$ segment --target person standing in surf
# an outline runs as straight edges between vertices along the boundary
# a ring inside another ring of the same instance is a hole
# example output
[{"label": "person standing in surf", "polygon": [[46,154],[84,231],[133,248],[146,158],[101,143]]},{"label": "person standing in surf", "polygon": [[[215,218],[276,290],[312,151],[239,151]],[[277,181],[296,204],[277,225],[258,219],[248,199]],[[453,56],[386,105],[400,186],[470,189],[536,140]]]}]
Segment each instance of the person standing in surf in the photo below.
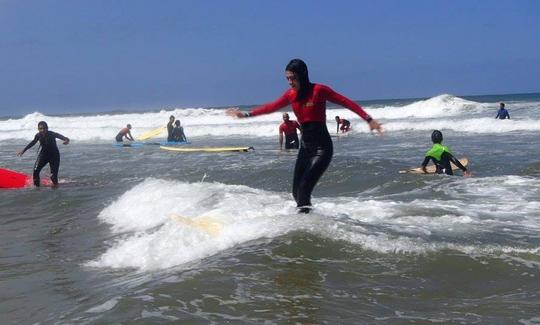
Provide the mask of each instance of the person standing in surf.
[{"label": "person standing in surf", "polygon": [[173,138],[173,133],[174,127],[173,123],[175,122],[175,117],[171,115],[169,118],[169,122],[167,124],[167,131],[168,133],[167,142],[171,142],[174,141]]},{"label": "person standing in surf", "polygon": [[300,131],[300,126],[296,120],[290,120],[288,113],[283,113],[283,123],[279,127],[278,134],[279,132],[278,140],[281,150],[283,147],[283,140],[285,137],[285,149],[299,149],[299,140],[298,135],[296,130],[299,129]]},{"label": "person standing in surf", "polygon": [[275,101],[255,108],[246,113],[242,112],[237,108],[228,108],[227,115],[239,118],[245,118],[272,113],[290,104],[301,127],[302,136],[300,148],[297,158],[294,171],[292,194],[296,202],[300,213],[308,213],[312,210],[311,195],[316,184],[329,165],[333,155],[333,144],[326,125],[326,100],[347,108],[356,113],[368,123],[371,130],[376,130],[382,134],[382,127],[380,123],[370,117],[361,106],[325,85],[310,82],[307,65],[301,59],[293,59],[287,65],[285,71],[286,80],[291,88]]},{"label": "person standing in surf", "polygon": [[40,172],[46,164],[49,164],[51,173],[51,180],[53,183],[53,187],[58,187],[58,174],[60,162],[60,154],[56,143],[56,139],[62,139],[65,146],[71,141],[66,137],[58,133],[48,130],[48,124],[44,121],[40,121],[38,124],[38,132],[30,143],[22,150],[17,153],[17,156],[22,156],[26,151],[32,147],[39,141],[40,143],[40,150],[34,166],[33,175],[33,182],[36,187],[40,187]]},{"label": "person standing in surf", "polygon": [[510,119],[510,116],[508,111],[505,107],[505,103],[501,102],[500,105],[500,107],[495,118],[498,119]]},{"label": "person standing in surf", "polygon": [[453,175],[452,167],[450,163],[452,163],[462,170],[465,177],[471,176],[470,170],[469,172],[466,167],[462,165],[460,161],[454,157],[447,146],[442,145],[443,137],[442,132],[438,130],[433,130],[431,137],[433,144],[432,148],[427,152],[424,160],[422,164],[422,169],[424,173],[428,173],[426,168],[430,160],[432,160],[436,167],[435,173],[440,174],[444,173],[448,175]]}]

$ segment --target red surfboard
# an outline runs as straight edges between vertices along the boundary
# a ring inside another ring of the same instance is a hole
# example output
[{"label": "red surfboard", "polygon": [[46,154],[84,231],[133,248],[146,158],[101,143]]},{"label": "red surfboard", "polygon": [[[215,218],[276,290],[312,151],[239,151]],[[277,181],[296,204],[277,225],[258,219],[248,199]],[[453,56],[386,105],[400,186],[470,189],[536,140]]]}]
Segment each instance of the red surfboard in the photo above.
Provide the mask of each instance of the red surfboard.
[{"label": "red surfboard", "polygon": [[[0,188],[21,188],[33,186],[33,181],[32,176],[14,171],[8,169],[0,168]],[[41,186],[51,186],[51,181],[46,179],[41,179]]]}]

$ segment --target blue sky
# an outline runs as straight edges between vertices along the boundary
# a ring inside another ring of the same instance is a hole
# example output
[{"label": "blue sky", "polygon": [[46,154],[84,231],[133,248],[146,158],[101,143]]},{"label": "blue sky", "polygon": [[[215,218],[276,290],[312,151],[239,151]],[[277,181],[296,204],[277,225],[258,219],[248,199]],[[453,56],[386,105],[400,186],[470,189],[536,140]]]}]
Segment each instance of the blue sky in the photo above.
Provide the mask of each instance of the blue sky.
[{"label": "blue sky", "polygon": [[540,92],[540,1],[483,1],[477,0],[427,1],[339,1],[267,1],[249,0],[205,1],[201,0],[103,1],[1,0],[0,9],[0,116],[25,114],[36,111],[47,114],[154,109],[177,107],[223,106],[261,103],[273,100],[285,91],[284,67],[291,58],[303,58],[308,64],[312,81],[324,83],[354,100],[418,97],[428,97],[444,93],[464,95]]}]

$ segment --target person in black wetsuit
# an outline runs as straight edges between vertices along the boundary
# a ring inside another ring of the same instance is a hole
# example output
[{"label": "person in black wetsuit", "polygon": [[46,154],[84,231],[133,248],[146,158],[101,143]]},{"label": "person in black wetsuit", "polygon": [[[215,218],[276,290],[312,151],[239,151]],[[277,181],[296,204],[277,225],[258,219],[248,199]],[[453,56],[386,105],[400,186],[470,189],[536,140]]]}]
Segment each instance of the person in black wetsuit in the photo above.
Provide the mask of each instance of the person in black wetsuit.
[{"label": "person in black wetsuit", "polygon": [[462,170],[464,172],[464,176],[471,176],[471,172],[458,161],[451,153],[448,147],[441,144],[443,139],[442,132],[438,130],[434,130],[431,136],[433,144],[432,148],[427,152],[424,160],[422,164],[422,170],[427,173],[426,167],[431,159],[436,167],[436,173],[439,174],[445,173],[448,175],[453,175],[452,167],[450,163],[452,163]]},{"label": "person in black wetsuit", "polygon": [[35,186],[40,187],[40,173],[43,167],[48,163],[50,167],[51,175],[51,179],[53,183],[53,187],[58,187],[58,175],[60,160],[60,154],[56,142],[56,138],[63,140],[63,144],[66,145],[71,141],[66,137],[58,133],[48,130],[48,124],[44,121],[40,121],[38,124],[38,133],[35,135],[34,140],[29,143],[25,148],[17,153],[18,156],[22,156],[25,152],[32,147],[39,141],[41,148],[34,166],[33,175],[33,181]]},{"label": "person in black wetsuit", "polygon": [[174,128],[173,124],[175,121],[175,117],[171,115],[169,118],[169,122],[167,123],[167,127],[168,135],[167,140],[168,142],[172,142],[176,140],[173,140],[173,132]]},{"label": "person in black wetsuit", "polygon": [[326,101],[338,104],[352,110],[367,122],[370,128],[382,133],[382,127],[380,123],[373,119],[357,104],[346,97],[334,91],[327,85],[311,83],[309,79],[307,65],[301,59],[292,59],[286,67],[285,76],[291,88],[275,101],[255,108],[246,113],[242,112],[237,108],[229,108],[226,113],[231,116],[239,118],[245,118],[274,112],[286,106],[291,105],[301,127],[302,138],[300,148],[296,162],[294,173],[292,193],[300,213],[309,213],[311,209],[311,194],[318,181],[329,165],[333,154],[333,144],[326,123]]},{"label": "person in black wetsuit", "polygon": [[175,122],[175,126],[172,132],[172,137],[170,141],[175,142],[186,142],[187,140],[180,122],[180,120],[176,120]]}]

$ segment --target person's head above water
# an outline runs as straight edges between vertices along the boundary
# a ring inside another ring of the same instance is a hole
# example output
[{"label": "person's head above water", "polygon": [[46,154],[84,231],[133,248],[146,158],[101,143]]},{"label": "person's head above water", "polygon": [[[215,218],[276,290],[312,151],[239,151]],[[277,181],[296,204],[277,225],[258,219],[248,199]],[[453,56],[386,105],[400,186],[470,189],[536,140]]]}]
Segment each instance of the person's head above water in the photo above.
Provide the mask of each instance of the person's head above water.
[{"label": "person's head above water", "polygon": [[287,65],[285,71],[286,78],[290,87],[296,90],[297,94],[297,100],[301,100],[306,98],[310,89],[311,84],[309,79],[308,70],[306,63],[300,59],[292,59]]},{"label": "person's head above water", "polygon": [[505,103],[501,102],[500,104],[500,108],[505,108]]},{"label": "person's head above water", "polygon": [[175,120],[175,118],[172,114],[169,118],[169,119],[171,122]]},{"label": "person's head above water", "polygon": [[439,144],[443,141],[443,137],[442,132],[438,130],[434,130],[432,133],[431,138],[433,143],[439,143]]},{"label": "person's head above water", "polygon": [[44,133],[47,132],[48,128],[48,126],[46,122],[44,121],[40,121],[38,124],[38,130],[40,133]]},{"label": "person's head above water", "polygon": [[180,121],[178,120],[176,120],[175,123],[176,126],[180,126]]},{"label": "person's head above water", "polygon": [[288,113],[283,113],[282,117],[284,121],[288,121],[290,117],[289,117]]},{"label": "person's head above water", "polygon": [[132,127],[131,124],[127,124],[126,128],[127,127],[129,129],[133,128]]},{"label": "person's head above water", "polygon": [[339,116],[335,116],[336,123],[337,122],[341,121],[340,120],[340,117]]}]

